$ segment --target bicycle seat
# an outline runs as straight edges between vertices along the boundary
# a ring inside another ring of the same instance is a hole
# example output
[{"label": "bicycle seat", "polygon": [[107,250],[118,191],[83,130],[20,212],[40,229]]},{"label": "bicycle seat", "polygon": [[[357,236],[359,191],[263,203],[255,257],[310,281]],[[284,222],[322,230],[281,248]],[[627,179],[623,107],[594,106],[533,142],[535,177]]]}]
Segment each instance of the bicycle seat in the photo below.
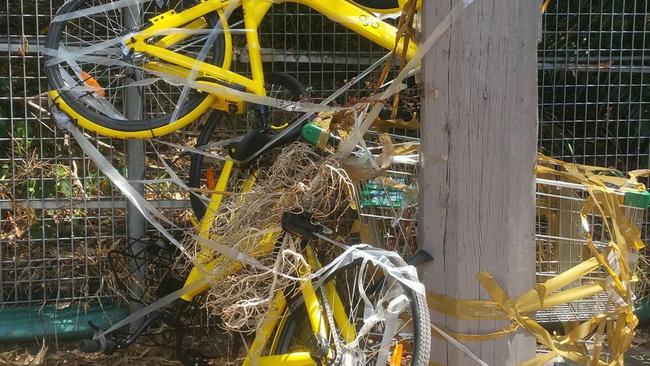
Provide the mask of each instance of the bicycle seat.
[{"label": "bicycle seat", "polygon": [[268,150],[288,144],[299,139],[301,132],[301,128],[294,128],[285,135],[262,150],[262,151],[257,152],[279,134],[268,128],[259,128],[251,131],[242,137],[240,141],[235,147],[231,155],[234,160],[251,162],[258,156],[263,154]]},{"label": "bicycle seat", "polygon": [[313,238],[315,234],[323,234],[327,235],[332,234],[332,231],[318,222],[313,222],[311,213],[307,212],[295,213],[286,210],[283,214],[281,221],[282,229],[288,232],[298,236],[304,239],[309,239]]}]

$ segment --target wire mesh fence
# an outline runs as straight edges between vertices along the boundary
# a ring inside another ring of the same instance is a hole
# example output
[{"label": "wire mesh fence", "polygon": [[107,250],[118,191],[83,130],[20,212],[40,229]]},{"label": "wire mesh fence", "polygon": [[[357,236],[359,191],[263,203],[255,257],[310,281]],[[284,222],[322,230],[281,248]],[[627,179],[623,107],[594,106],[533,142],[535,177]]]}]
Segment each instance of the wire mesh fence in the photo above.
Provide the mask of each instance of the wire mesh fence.
[{"label": "wire mesh fence", "polygon": [[[50,120],[46,112],[48,87],[42,63],[45,38],[51,20],[64,1],[25,0],[15,1],[2,1],[0,9],[0,161],[0,295],[0,306],[38,306],[49,302],[63,307],[72,302],[106,298],[110,293],[102,280],[107,273],[106,253],[128,243],[126,200],[71,139]],[[290,3],[274,4],[261,25],[260,36],[265,70],[288,72],[297,78],[310,92],[310,96],[317,101],[331,93],[385,54],[384,50],[305,6]],[[171,183],[146,184],[145,195],[181,226],[189,224],[188,195]],[[155,162],[161,156],[177,170],[181,179],[188,164],[188,154],[170,150],[166,144],[146,143],[145,180],[166,179],[166,170]],[[126,175],[127,159],[125,141],[92,135],[97,147],[122,174]],[[233,35],[234,54],[233,69],[246,75],[249,64],[243,35]],[[182,131],[165,137],[165,141],[192,147],[202,122],[198,122]],[[339,98],[339,103],[362,95],[368,86],[361,81]],[[107,27],[92,22],[77,26],[78,35],[101,33]],[[230,23],[233,29],[242,28],[242,14],[235,12]],[[249,115],[231,117],[244,128],[250,128]],[[143,16],[152,16],[160,12],[154,5],[143,9]],[[173,1],[173,6],[180,8],[192,2]]]},{"label": "wire mesh fence", "polygon": [[590,0],[586,1],[550,1],[543,17],[543,34],[539,49],[539,143],[542,150],[552,155],[585,164],[614,167],[624,171],[648,166],[650,134],[650,30],[647,1],[630,0],[618,1]]},{"label": "wire mesh fence", "polygon": [[[51,122],[43,108],[47,108],[45,93],[48,87],[41,61],[47,27],[63,0],[4,0],[0,9],[0,307],[37,306],[50,302],[58,306],[95,299],[107,299],[110,294],[103,280],[107,272],[106,253],[128,242],[126,200],[99,171],[70,138]],[[646,0],[589,0],[560,2],[551,0],[545,3],[542,38],[539,44],[539,148],[546,154],[574,162],[613,167],[624,171],[650,167],[650,12]],[[385,54],[384,50],[305,6],[291,3],[273,4],[260,29],[263,59],[266,70],[289,72],[308,89],[313,100],[324,98]],[[182,226],[189,225],[187,193],[164,183],[146,186],[145,195]],[[188,154],[166,151],[166,144],[147,142],[146,179],[166,178],[165,170],[155,162],[158,158],[155,150],[182,173],[187,166]],[[122,174],[126,173],[126,149],[123,141],[93,135],[96,146]],[[390,226],[388,216],[373,208],[366,216],[379,216],[384,231],[401,231],[409,245],[413,245],[416,228],[411,222],[417,213],[408,211],[403,224]],[[245,74],[250,66],[244,42],[239,36],[234,39],[234,69]],[[201,122],[163,139],[184,145],[193,145]],[[339,98],[339,103],[362,97],[369,89],[363,80]],[[241,28],[241,14],[234,13],[231,26]],[[233,118],[246,125],[247,114]],[[647,218],[643,224],[647,236]],[[397,173],[412,173],[396,169]]]},{"label": "wire mesh fence", "polygon": [[[64,304],[76,300],[105,296],[102,280],[105,270],[100,259],[107,248],[125,239],[125,201],[67,136],[50,123],[43,108],[47,106],[43,95],[48,89],[40,60],[44,36],[52,14],[62,2],[39,2],[6,1],[1,11],[0,30],[0,116],[0,240],[0,302],[3,306],[41,304],[45,302]],[[123,166],[123,142],[97,137],[97,146],[117,166]]]},{"label": "wire mesh fence", "polygon": [[[538,46],[539,124],[538,140],[540,151],[570,162],[616,168],[625,171],[650,167],[650,30],[649,3],[643,0],[610,1],[606,0],[583,0],[579,1],[548,1],[543,18],[542,38]],[[647,214],[642,224],[642,236],[645,241],[648,236],[648,219]]]}]

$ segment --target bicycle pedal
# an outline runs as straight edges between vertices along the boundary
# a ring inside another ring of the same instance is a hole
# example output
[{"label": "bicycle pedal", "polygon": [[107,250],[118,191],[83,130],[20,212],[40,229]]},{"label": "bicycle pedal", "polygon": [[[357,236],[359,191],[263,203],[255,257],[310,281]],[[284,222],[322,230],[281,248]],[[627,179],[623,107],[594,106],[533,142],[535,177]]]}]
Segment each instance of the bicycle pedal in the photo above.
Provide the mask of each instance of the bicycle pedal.
[{"label": "bicycle pedal", "polygon": [[312,222],[310,214],[305,212],[301,213],[284,212],[282,219],[282,226],[283,230],[298,236],[304,239],[308,239],[314,237],[314,234],[331,234],[333,231],[317,222]]}]

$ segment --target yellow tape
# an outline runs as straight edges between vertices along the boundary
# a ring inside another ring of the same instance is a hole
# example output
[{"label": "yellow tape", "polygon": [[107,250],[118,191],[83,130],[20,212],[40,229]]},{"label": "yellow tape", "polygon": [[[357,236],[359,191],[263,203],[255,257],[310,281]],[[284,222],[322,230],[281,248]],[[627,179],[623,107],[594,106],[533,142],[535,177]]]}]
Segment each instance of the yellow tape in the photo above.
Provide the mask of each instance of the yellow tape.
[{"label": "yellow tape", "polygon": [[[600,250],[595,246],[590,232],[585,233],[586,245],[590,258],[513,299],[501,288],[489,272],[481,272],[476,275],[478,281],[491,297],[491,301],[457,299],[429,292],[427,298],[430,309],[445,315],[461,319],[482,320],[511,320],[510,325],[490,333],[474,334],[446,332],[459,341],[480,341],[507,336],[520,329],[527,331],[548,351],[522,364],[524,366],[541,366],[559,356],[583,365],[623,365],[623,355],[630,345],[638,320],[633,313],[631,286],[634,277],[628,261],[628,254],[643,248],[639,229],[625,217],[621,197],[612,190],[625,190],[644,191],[646,186],[637,182],[638,177],[650,176],[650,170],[639,170],[628,173],[629,179],[621,172],[611,169],[567,163],[540,154],[536,171],[537,176],[552,179],[559,179],[584,185],[589,195],[580,211],[581,220],[587,227],[589,215],[601,216],[604,229],[610,240],[608,247]],[[599,314],[586,321],[565,323],[565,335],[551,334],[531,317],[534,312],[573,302],[603,293],[620,295],[622,303],[603,314]],[[608,273],[608,278],[595,279],[586,284],[579,282],[595,271]],[[585,340],[594,340],[594,346],[590,351],[585,344]],[[613,254],[618,264],[614,269],[609,260]],[[609,363],[601,361],[606,347]]]},{"label": "yellow tape", "polygon": [[[515,323],[508,326],[493,332],[480,334],[469,334],[452,332],[447,329],[442,329],[445,333],[460,341],[481,341],[488,340],[500,337],[509,335],[517,330],[519,326]],[[445,339],[433,329],[431,335],[438,338]]]}]

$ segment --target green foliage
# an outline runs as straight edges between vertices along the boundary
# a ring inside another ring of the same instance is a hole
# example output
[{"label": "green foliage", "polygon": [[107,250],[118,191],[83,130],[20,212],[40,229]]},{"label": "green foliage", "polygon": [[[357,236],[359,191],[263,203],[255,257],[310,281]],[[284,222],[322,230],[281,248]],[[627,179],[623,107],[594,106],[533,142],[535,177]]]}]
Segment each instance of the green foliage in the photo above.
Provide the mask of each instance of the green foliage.
[{"label": "green foliage", "polygon": [[8,180],[10,177],[11,171],[8,163],[4,163],[0,165],[0,180]]}]

